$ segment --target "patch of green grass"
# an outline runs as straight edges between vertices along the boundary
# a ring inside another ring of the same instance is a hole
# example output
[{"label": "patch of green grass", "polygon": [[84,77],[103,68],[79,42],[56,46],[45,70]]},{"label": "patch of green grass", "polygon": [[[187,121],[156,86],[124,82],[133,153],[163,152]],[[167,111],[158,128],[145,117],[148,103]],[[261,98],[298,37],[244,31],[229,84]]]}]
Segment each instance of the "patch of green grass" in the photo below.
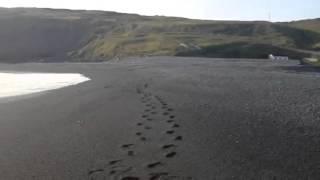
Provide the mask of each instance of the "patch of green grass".
[{"label": "patch of green grass", "polygon": [[[169,19],[166,22],[164,17],[160,19],[136,22],[134,26],[127,27],[119,30],[110,37],[105,38],[101,46],[96,46],[92,56],[99,56],[100,53],[107,58],[114,56],[129,56],[152,55],[190,55],[197,54],[197,56],[213,57],[211,56],[242,58],[265,58],[269,54],[288,55],[294,58],[302,58],[309,55],[305,53],[299,53],[285,48],[297,48],[310,50],[315,49],[320,41],[320,34],[307,30],[299,29],[277,24],[273,24],[265,22],[233,22],[200,21],[183,19]],[[184,52],[181,52],[181,44],[189,44],[191,48],[184,49]],[[214,56],[211,52],[218,47],[221,48]],[[194,47],[204,47],[200,51],[195,50]]]},{"label": "patch of green grass", "polygon": [[293,27],[297,28],[302,29],[313,31],[319,33],[320,33],[320,18],[318,19],[314,19],[298,21],[294,21],[289,23],[285,23],[285,24],[290,26]]},{"label": "patch of green grass", "polygon": [[249,44],[245,42],[236,42],[238,43],[234,43],[219,45],[214,45],[202,47],[202,49],[196,50],[178,52],[175,56],[199,56],[219,58],[260,58],[265,59],[266,57],[267,59],[269,54],[272,54],[280,56],[287,56],[291,58],[292,59],[302,59],[302,58],[310,56],[310,54],[298,52],[291,50],[284,49],[279,47],[273,46],[266,44]]}]

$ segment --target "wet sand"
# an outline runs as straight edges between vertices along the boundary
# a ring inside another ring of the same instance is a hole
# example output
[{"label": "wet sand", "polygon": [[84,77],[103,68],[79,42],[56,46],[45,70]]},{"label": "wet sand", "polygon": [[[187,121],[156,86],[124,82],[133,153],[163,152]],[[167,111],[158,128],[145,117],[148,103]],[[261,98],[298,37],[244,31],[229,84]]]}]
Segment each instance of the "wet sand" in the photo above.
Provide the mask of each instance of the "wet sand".
[{"label": "wet sand", "polygon": [[9,71],[67,73],[78,73],[83,74],[92,80],[81,84],[30,96],[24,96],[6,100],[0,100],[0,179],[107,179],[157,179],[161,176],[165,179],[195,179],[199,180],[218,179],[320,179],[320,133],[319,129],[320,75],[315,69],[298,66],[299,62],[295,61],[244,60],[158,57],[141,59],[135,58],[114,62],[95,64],[40,64],[36,63],[11,65],[1,64],[0,71]]}]

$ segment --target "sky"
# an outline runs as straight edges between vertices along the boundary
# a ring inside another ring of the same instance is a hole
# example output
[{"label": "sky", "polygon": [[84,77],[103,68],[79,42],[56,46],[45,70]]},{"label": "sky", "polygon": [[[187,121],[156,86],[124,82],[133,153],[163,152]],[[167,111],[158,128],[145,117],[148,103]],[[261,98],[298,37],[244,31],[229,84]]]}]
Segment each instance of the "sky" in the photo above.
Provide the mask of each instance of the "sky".
[{"label": "sky", "polygon": [[320,18],[320,0],[0,0],[0,7],[41,7],[52,8],[75,9],[100,10],[123,12],[124,13],[134,13],[144,15],[159,15],[183,17],[198,19],[223,20],[260,20],[283,21],[288,21],[313,18]]}]

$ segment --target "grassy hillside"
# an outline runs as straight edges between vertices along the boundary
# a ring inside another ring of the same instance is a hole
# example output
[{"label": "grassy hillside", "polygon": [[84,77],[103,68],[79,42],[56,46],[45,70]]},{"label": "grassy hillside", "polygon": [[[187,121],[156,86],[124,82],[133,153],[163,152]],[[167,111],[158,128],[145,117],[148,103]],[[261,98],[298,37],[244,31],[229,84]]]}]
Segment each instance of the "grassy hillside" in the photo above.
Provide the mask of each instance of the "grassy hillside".
[{"label": "grassy hillside", "polygon": [[195,50],[186,52],[181,52],[176,55],[181,56],[196,56],[209,57],[220,58],[218,57],[233,58],[235,57],[240,58],[266,58],[267,53],[268,54],[276,54],[282,56],[289,56],[292,58],[297,59],[301,59],[309,56],[307,53],[299,52],[270,45],[266,44],[249,44],[245,42],[239,42],[235,43],[225,44],[220,45],[216,45],[204,47],[200,49]]},{"label": "grassy hillside", "polygon": [[[311,31],[318,33],[320,33],[320,18],[318,19],[307,20],[297,21],[291,22],[287,24],[288,26]],[[319,51],[320,51],[320,43],[318,42],[313,45],[313,49],[315,49]]]},{"label": "grassy hillside", "polygon": [[299,21],[295,21],[287,23],[286,24],[292,27],[301,28],[299,29],[304,29],[320,33],[320,18],[316,19],[304,20]]},{"label": "grassy hillside", "polygon": [[98,11],[80,11],[45,9],[29,9],[24,8],[10,9],[0,8],[0,61],[7,61],[11,62],[22,61],[101,61],[119,57],[138,56],[173,55],[215,57],[235,57],[264,58],[270,53],[289,56],[293,58],[312,56],[308,53],[297,52],[301,50],[315,51],[320,49],[320,28],[311,22],[319,20],[309,20],[308,23],[304,22],[280,23],[258,22],[218,21],[208,21],[169,17],[154,16],[154,17]]}]

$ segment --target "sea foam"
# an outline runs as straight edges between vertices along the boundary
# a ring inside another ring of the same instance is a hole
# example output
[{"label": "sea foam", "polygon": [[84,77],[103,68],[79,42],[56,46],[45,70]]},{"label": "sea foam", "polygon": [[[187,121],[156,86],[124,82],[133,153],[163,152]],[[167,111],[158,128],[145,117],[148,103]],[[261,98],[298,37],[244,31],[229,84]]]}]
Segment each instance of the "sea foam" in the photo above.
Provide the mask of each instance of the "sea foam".
[{"label": "sea foam", "polygon": [[0,97],[10,97],[15,96],[24,95],[56,89],[62,88],[68,86],[75,85],[90,80],[90,79],[80,74],[62,73],[64,74],[54,73],[0,73]]}]

